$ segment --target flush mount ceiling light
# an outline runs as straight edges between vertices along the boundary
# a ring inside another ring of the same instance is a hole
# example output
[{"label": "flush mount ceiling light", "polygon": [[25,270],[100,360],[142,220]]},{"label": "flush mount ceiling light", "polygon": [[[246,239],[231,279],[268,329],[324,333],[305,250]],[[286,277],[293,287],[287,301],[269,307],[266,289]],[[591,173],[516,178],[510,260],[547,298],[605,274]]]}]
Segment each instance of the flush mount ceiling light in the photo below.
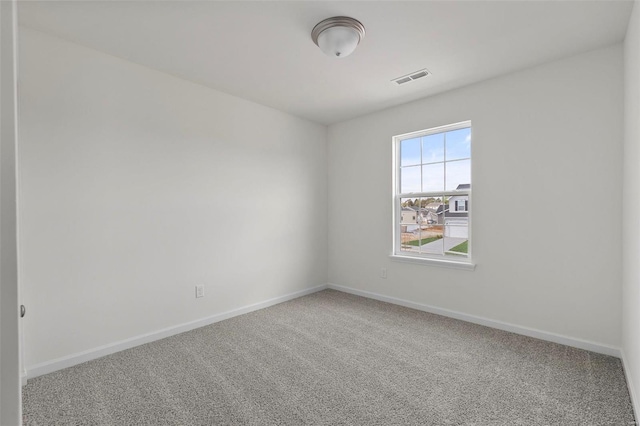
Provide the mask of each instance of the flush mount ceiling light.
[{"label": "flush mount ceiling light", "polygon": [[329,56],[340,58],[350,55],[365,36],[365,27],[358,21],[349,17],[340,16],[326,19],[317,24],[313,29],[311,35],[313,41],[323,52]]}]

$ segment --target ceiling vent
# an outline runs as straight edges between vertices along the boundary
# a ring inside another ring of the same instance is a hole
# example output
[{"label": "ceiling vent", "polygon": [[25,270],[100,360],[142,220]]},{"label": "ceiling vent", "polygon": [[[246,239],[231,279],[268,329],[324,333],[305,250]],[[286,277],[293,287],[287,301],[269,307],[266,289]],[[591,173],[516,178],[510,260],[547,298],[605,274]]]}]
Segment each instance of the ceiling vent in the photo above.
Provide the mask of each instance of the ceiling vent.
[{"label": "ceiling vent", "polygon": [[423,70],[416,71],[410,74],[393,79],[392,82],[396,83],[398,85],[402,85],[409,82],[414,81],[427,76],[431,74],[427,69],[421,69]]}]

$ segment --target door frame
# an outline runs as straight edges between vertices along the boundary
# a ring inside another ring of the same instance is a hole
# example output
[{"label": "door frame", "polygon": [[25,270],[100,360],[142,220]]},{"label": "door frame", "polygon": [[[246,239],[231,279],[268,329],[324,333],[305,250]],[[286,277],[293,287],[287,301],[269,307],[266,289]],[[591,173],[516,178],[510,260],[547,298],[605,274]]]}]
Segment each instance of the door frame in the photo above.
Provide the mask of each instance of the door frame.
[{"label": "door frame", "polygon": [[0,189],[0,425],[22,425],[21,370],[18,269],[17,264],[17,228],[16,173],[17,115],[17,0],[0,1]]}]

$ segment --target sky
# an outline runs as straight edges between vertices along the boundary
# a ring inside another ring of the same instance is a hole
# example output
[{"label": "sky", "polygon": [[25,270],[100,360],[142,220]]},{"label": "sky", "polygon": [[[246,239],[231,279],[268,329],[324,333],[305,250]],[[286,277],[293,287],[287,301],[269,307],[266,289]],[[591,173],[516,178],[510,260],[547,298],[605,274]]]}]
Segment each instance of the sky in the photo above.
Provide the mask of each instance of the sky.
[{"label": "sky", "polygon": [[455,190],[459,184],[471,184],[470,167],[471,128],[465,128],[447,132],[416,138],[401,141],[400,152],[400,159],[401,173],[400,180],[402,193],[411,192],[423,192]]}]

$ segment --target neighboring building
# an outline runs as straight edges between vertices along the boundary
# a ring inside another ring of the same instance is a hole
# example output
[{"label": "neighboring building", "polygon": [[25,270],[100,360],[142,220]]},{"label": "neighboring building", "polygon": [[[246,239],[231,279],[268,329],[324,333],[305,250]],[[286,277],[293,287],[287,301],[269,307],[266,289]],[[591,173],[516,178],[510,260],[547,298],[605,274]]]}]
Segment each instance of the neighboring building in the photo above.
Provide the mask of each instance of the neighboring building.
[{"label": "neighboring building", "polygon": [[[445,211],[444,218],[444,223],[445,227],[444,232],[445,237],[462,238],[468,238],[468,222],[469,200],[468,195],[456,195],[450,197],[448,207]],[[460,184],[455,190],[470,190],[470,184]]]},{"label": "neighboring building", "polygon": [[[429,225],[445,225],[449,223],[453,226],[466,226],[467,215],[466,211],[460,212],[449,212],[449,205],[437,202],[429,204],[423,208],[413,207],[402,207],[401,214],[401,232],[415,232],[419,227],[425,228]],[[450,222],[454,218],[461,218],[463,222]],[[453,232],[457,235],[447,235],[445,230],[445,236],[458,236],[461,232]],[[458,201],[458,205],[463,206],[462,201]],[[461,198],[469,198],[462,195]]]},{"label": "neighboring building", "polygon": [[425,207],[425,208],[420,209],[419,213],[418,218],[419,223],[424,224],[430,225],[439,223],[438,222],[438,216],[437,211],[435,212],[432,210]]},{"label": "neighboring building", "polygon": [[468,239],[469,235],[468,230],[468,218],[445,218],[444,229],[444,236],[454,238],[463,238]]},{"label": "neighboring building", "polygon": [[410,207],[403,207],[401,213],[401,223],[404,224],[413,224],[417,223],[417,211]]},{"label": "neighboring building", "polygon": [[401,214],[401,232],[405,233],[408,232],[413,232],[419,228],[418,223],[418,212],[414,209],[410,207],[402,207]]},{"label": "neighboring building", "polygon": [[[469,208],[468,204],[469,202],[468,195],[457,195],[449,198],[449,212],[452,214],[461,214],[460,218],[468,213]],[[470,184],[460,184],[455,190],[470,190]]]},{"label": "neighboring building", "polygon": [[443,203],[439,202],[433,202],[426,205],[425,208],[426,209],[436,214],[441,214],[443,210]]},{"label": "neighboring building", "polygon": [[432,213],[432,217],[435,222],[433,223],[442,225],[444,222],[444,213],[446,205],[440,202],[432,202],[425,207],[425,209]]}]

